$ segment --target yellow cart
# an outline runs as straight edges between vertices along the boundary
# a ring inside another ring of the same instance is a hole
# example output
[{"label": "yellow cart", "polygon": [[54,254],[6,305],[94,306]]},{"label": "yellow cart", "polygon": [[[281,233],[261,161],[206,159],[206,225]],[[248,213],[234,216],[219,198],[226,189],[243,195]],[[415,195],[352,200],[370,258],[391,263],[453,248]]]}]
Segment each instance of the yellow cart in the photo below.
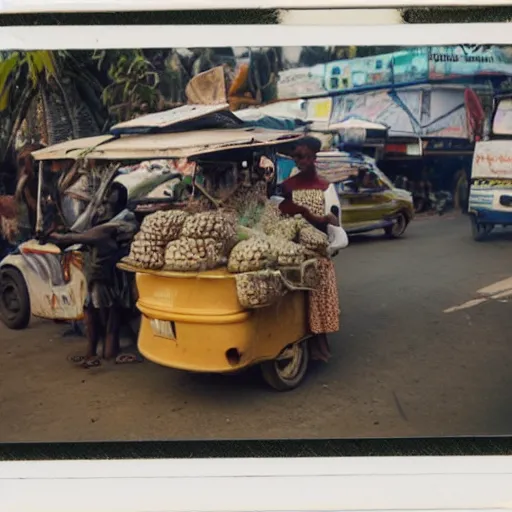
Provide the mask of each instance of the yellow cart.
[{"label": "yellow cart", "polygon": [[309,362],[308,340],[311,336],[308,330],[307,296],[305,291],[291,291],[273,305],[258,309],[244,310],[238,301],[235,277],[224,268],[205,272],[176,272],[143,270],[124,263],[118,263],[119,269],[136,273],[136,281],[139,297],[137,306],[142,315],[138,341],[139,350],[148,360],[167,367],[194,372],[217,373],[235,373],[259,363],[265,381],[275,389],[282,391],[293,389],[299,385],[305,376]]},{"label": "yellow cart", "polygon": [[[295,388],[302,380],[309,364],[306,292],[292,291],[272,307],[245,311],[238,302],[235,277],[223,269],[199,273],[142,270],[120,262],[119,268],[135,273],[139,297],[137,306],[142,315],[138,343],[141,353],[149,360],[161,365],[189,371],[225,373],[236,372],[260,363],[266,381],[276,389],[285,390]],[[209,169],[210,182],[215,182],[222,173],[232,173],[231,178],[239,178],[239,173],[251,168],[263,156],[274,158],[277,150],[297,141],[304,136],[304,132],[270,129],[246,124],[229,110],[229,104],[215,105],[189,105],[131,120],[112,127],[109,135],[70,141],[43,149],[32,154],[37,161],[70,160],[95,161],[96,165],[129,163],[159,160],[193,163],[194,186],[198,189],[197,168]],[[166,194],[157,195],[157,202],[153,203],[147,192],[142,193],[135,185],[131,202],[139,206],[145,202],[162,206],[169,199]],[[109,182],[106,178],[102,183],[102,191],[97,193],[80,219],[90,221],[95,207],[100,205]],[[79,227],[89,224],[80,220]],[[114,178],[123,181],[121,176]]]}]

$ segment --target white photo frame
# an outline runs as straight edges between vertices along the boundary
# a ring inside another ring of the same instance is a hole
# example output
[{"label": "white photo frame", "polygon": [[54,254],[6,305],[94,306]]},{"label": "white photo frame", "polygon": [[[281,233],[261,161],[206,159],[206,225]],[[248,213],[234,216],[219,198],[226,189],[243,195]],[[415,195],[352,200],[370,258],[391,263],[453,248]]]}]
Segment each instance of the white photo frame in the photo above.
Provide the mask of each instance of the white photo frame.
[{"label": "white photo frame", "polygon": [[247,0],[243,2],[239,0],[216,0],[214,5],[208,0],[174,0],[171,6],[166,0],[147,0],[143,3],[132,0],[82,0],[78,3],[71,0],[2,0],[0,7],[0,12],[7,13],[78,12],[143,11],[173,10],[250,9],[308,9],[312,10],[325,9],[360,9],[383,8],[426,7],[453,7],[470,6],[475,7],[482,6],[493,7],[510,5],[507,0],[479,0],[472,2],[465,0],[364,0],[364,4],[359,0],[321,0],[317,2],[309,0]]},{"label": "white photo frame", "polygon": [[45,49],[51,50],[64,49],[118,49],[132,47],[144,48],[177,47],[200,47],[208,41],[210,47],[238,46],[242,47],[259,46],[300,46],[306,42],[310,45],[358,45],[363,46],[382,45],[384,41],[389,45],[403,45],[405,40],[409,46],[427,46],[435,40],[437,45],[456,45],[463,41],[467,44],[506,44],[510,37],[507,31],[510,27],[508,23],[469,23],[465,24],[425,24],[373,25],[369,27],[365,25],[327,26],[263,25],[231,25],[227,31],[225,25],[149,25],[108,25],[68,26],[64,25],[20,27],[0,27],[0,47],[4,49],[34,49],[34,41],[45,41]]},{"label": "white photo frame", "polygon": [[[470,510],[474,511],[509,510],[512,506],[512,459],[508,457],[367,457],[361,458],[119,460],[111,461],[0,462],[0,510],[7,512],[45,511],[58,512],[90,511],[129,512],[206,511],[211,512],[253,510],[272,512],[356,510],[361,511]],[[313,45],[358,45],[499,44],[512,43],[511,24],[389,25],[366,27],[362,9],[360,25],[313,27],[268,25],[262,26],[175,26],[102,26],[0,27],[0,49],[33,49],[43,41],[46,49],[115,48],[135,47],[148,48],[167,46],[217,46],[300,45],[304,42]],[[0,0],[0,13],[134,11],[167,10],[172,6],[166,0],[80,0]],[[363,2],[354,0],[321,0],[320,4],[308,0],[218,0],[214,9],[249,8],[315,9],[328,8],[359,8]],[[388,8],[423,6],[509,6],[511,2],[504,0],[479,0],[477,4],[469,0],[411,0],[405,1],[367,0],[363,7]],[[213,9],[207,0],[174,0],[172,9]]]},{"label": "white photo frame", "polygon": [[354,458],[246,459],[146,460],[26,462],[0,462],[0,504],[4,512],[50,511],[55,512],[83,512],[98,511],[121,512],[216,512],[263,511],[267,512],[388,511],[489,511],[510,510],[512,503],[512,462],[510,457],[376,457]]}]

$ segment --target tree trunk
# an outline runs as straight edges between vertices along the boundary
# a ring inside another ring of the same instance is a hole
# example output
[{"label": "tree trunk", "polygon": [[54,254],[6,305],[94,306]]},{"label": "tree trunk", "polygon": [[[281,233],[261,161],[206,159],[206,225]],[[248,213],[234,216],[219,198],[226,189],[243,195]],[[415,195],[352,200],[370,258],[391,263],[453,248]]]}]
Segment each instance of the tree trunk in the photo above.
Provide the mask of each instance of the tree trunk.
[{"label": "tree trunk", "polygon": [[69,90],[69,84],[66,80],[66,86],[64,86],[61,80],[61,76],[50,79],[54,82],[60,92],[62,101],[66,111],[66,115],[71,131],[72,139],[75,139],[79,137],[79,133],[78,118],[74,115],[75,113],[68,94]]},{"label": "tree trunk", "polygon": [[48,144],[51,145],[68,140],[73,133],[73,131],[63,99],[60,96],[59,92],[45,83],[41,87],[41,92],[43,100],[46,122],[48,130]]},{"label": "tree trunk", "polygon": [[1,157],[2,161],[5,161],[6,157],[13,146],[17,133],[21,126],[21,124],[25,118],[32,101],[36,94],[36,91],[28,85],[25,89],[20,99],[17,104],[10,121],[12,124],[9,133],[9,138],[6,145],[3,149]]},{"label": "tree trunk", "polygon": [[74,138],[88,137],[98,135],[100,134],[100,128],[87,103],[79,94],[74,83],[72,82],[67,82],[62,85],[62,90],[66,100],[66,105],[69,110],[69,114],[74,125]]}]

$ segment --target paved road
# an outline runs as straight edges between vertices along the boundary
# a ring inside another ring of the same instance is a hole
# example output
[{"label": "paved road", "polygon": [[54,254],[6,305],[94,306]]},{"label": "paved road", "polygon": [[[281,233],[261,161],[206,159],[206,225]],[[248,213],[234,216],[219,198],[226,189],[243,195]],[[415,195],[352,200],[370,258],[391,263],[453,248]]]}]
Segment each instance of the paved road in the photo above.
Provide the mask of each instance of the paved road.
[{"label": "paved road", "polygon": [[[339,256],[338,267],[342,311],[342,330],[332,341],[334,356],[329,365],[315,365],[301,388],[291,393],[280,394],[270,391],[251,374],[235,377],[190,375],[147,363],[131,366],[107,366],[87,371],[71,368],[65,356],[81,350],[83,339],[61,339],[62,326],[36,320],[23,334],[0,328],[0,441],[65,441],[167,439],[294,438],[482,434],[512,434],[512,350],[508,332],[512,310],[501,290],[512,286],[512,281],[503,281],[512,276],[512,236],[505,234],[480,245],[471,240],[466,217],[416,219],[404,239],[391,241],[378,236],[359,237]],[[478,305],[469,301],[478,297],[478,290],[494,283],[493,297]]]}]

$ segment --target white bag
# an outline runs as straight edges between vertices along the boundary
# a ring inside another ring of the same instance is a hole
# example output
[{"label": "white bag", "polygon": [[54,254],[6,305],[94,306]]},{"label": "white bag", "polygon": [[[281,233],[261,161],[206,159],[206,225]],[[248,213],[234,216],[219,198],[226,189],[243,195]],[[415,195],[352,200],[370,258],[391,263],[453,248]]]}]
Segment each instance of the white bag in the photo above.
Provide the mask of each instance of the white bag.
[{"label": "white bag", "polygon": [[278,196],[272,195],[274,196],[271,196],[269,201],[276,206],[277,206],[284,201],[284,197]]},{"label": "white bag", "polygon": [[347,247],[349,243],[348,237],[345,231],[342,227],[329,224],[327,227],[327,232],[329,243],[327,250],[330,257],[336,256],[339,250],[343,249]]}]

